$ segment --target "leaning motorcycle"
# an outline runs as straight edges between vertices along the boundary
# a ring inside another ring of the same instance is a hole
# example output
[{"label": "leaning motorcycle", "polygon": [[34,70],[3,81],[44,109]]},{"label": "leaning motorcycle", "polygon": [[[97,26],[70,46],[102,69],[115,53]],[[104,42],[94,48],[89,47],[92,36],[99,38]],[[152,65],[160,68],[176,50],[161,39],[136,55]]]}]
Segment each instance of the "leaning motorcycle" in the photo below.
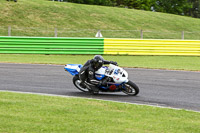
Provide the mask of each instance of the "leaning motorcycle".
[{"label": "leaning motorcycle", "polygon": [[[139,93],[139,87],[134,83],[128,79],[128,73],[122,68],[118,66],[111,64],[108,65],[110,66],[102,66],[99,70],[95,72],[95,77],[97,80],[101,80],[105,78],[107,79],[107,85],[105,86],[96,86],[98,87],[100,92],[122,92],[128,95],[135,96]],[[85,88],[80,85],[81,82],[78,75],[80,70],[83,66],[80,64],[66,64],[64,68],[66,72],[67,70],[71,75],[75,76],[73,78],[73,84],[80,90],[84,92],[89,92],[89,91],[85,86]]]}]

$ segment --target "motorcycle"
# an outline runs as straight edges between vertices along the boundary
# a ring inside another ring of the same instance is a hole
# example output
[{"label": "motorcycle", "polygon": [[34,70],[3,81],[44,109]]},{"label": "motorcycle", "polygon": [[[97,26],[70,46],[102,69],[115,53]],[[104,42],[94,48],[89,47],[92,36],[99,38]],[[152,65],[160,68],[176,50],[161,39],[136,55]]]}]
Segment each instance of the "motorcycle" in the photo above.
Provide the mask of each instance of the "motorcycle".
[{"label": "motorcycle", "polygon": [[[105,86],[98,86],[100,92],[122,92],[128,95],[135,96],[139,93],[139,88],[136,84],[129,80],[128,79],[128,74],[124,69],[112,64],[109,64],[109,66],[102,66],[99,70],[95,72],[95,78],[98,80],[107,79],[107,85]],[[85,92],[90,92],[90,90],[86,87],[82,87],[80,84],[81,82],[78,75],[80,70],[83,66],[80,64],[66,64],[64,68],[66,72],[67,70],[73,76],[73,83],[77,89],[78,88],[80,91]]]}]

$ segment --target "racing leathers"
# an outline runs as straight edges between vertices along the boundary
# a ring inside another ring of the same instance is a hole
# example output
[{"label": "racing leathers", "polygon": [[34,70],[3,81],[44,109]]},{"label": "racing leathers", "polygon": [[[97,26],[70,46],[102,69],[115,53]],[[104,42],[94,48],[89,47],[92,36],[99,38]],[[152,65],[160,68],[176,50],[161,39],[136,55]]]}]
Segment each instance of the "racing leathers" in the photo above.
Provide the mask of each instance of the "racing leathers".
[{"label": "racing leathers", "polygon": [[[94,62],[93,58],[92,60],[88,60],[81,69],[79,73],[79,77],[82,83],[83,84],[91,91],[94,93],[98,93],[99,90],[97,86],[100,85],[104,85],[108,84],[106,82],[106,80],[102,80],[100,81],[95,78],[95,71],[96,71],[100,68],[96,68],[93,64],[93,60]],[[117,63],[112,61],[108,61],[104,60],[103,63],[104,64],[113,64],[117,65]]]}]

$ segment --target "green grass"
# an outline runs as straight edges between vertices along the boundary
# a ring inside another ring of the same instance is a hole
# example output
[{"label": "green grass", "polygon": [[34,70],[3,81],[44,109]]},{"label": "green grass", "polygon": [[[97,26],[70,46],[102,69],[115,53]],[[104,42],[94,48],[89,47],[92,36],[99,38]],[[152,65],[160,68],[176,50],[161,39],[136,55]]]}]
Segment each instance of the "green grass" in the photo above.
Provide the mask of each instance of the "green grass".
[{"label": "green grass", "polygon": [[[119,66],[128,67],[150,68],[163,69],[181,70],[185,70],[200,71],[200,57],[190,56],[115,56],[103,55],[104,59],[108,60],[117,61],[119,65]],[[84,64],[88,59],[92,59],[94,55],[35,55],[15,54],[0,54],[0,62],[3,63],[21,63],[42,64],[56,64],[60,65],[69,64]]]},{"label": "green grass", "polygon": [[141,133],[144,132],[155,133],[166,132],[186,133],[191,132],[196,133],[200,133],[200,114],[196,112],[181,110],[166,109],[162,108],[138,105],[133,105],[129,104],[119,103],[104,101],[92,100],[76,98],[69,98],[50,96],[45,96],[26,94],[22,94],[6,92],[0,92],[0,119],[1,117],[0,126],[0,132],[21,133],[26,132],[30,133],[47,132],[89,132],[100,133],[111,132],[115,133],[130,132],[130,133],[137,132]]},{"label": "green grass", "polygon": [[[97,30],[101,29],[104,37],[108,38],[116,38],[120,37],[125,38],[140,38],[140,31],[128,31],[131,30],[144,30],[144,38],[156,38],[160,39],[164,38],[175,39],[181,39],[181,32],[185,30],[185,39],[200,39],[200,19],[198,19],[187,17],[169,14],[154,12],[131,9],[112,7],[99,6],[78,4],[65,2],[54,2],[50,0],[20,0],[17,2],[9,2],[5,0],[0,0],[0,36],[8,36],[8,26],[12,26],[12,36],[54,36],[54,28],[57,27],[58,29],[58,36],[71,37],[92,37],[96,34]],[[109,30],[123,30],[121,31],[107,31]]]}]

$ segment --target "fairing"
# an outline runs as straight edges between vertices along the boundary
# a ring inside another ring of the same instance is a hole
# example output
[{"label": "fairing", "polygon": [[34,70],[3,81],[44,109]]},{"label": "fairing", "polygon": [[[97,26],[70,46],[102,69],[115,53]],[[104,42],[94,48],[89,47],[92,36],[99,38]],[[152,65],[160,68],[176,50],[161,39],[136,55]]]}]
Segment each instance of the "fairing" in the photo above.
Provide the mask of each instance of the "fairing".
[{"label": "fairing", "polygon": [[81,64],[66,64],[64,68],[64,69],[70,73],[70,74],[74,76],[75,75],[79,74],[79,72],[82,66]]}]

